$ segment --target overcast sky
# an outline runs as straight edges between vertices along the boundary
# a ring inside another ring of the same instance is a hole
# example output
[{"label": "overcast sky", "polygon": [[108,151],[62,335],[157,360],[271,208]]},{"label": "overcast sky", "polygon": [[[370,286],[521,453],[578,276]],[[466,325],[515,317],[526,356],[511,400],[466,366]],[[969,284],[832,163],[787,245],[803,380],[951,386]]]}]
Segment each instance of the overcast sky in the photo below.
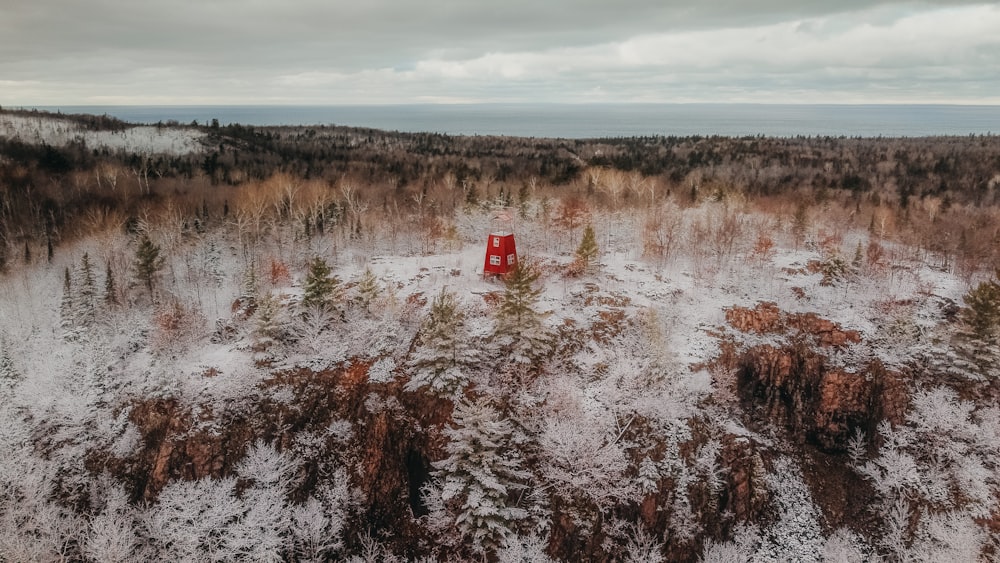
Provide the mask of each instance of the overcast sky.
[{"label": "overcast sky", "polygon": [[895,2],[872,0],[576,0],[350,0],[0,0],[0,105],[171,104],[343,104],[473,102],[617,102],[1000,103],[1000,4],[953,1]]}]

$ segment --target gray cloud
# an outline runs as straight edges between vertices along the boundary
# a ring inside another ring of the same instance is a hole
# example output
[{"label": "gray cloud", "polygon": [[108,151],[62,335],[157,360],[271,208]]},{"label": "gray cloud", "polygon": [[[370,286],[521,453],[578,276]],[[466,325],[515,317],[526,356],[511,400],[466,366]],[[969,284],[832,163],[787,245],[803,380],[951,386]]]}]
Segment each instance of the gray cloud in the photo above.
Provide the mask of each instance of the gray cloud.
[{"label": "gray cloud", "polygon": [[[398,1],[248,0],[132,0],[52,1],[0,0],[0,97],[0,103],[339,103],[467,100],[560,101],[659,99],[724,99],[778,94],[819,96],[825,89],[835,93],[850,79],[856,93],[918,101],[994,100],[1000,45],[976,21],[994,22],[995,6],[965,2],[801,1],[788,0],[691,2],[643,0],[624,3],[588,0],[570,2],[514,0],[491,4],[458,0]],[[830,101],[848,97],[833,93]]]}]

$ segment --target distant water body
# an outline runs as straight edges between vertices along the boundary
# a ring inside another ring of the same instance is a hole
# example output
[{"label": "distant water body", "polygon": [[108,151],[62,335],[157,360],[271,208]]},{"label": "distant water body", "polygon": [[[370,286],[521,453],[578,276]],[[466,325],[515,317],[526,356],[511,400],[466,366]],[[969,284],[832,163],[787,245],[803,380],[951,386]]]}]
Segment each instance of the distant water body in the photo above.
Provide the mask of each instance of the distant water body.
[{"label": "distant water body", "polygon": [[574,138],[711,135],[734,136],[762,135],[783,137],[808,136],[915,137],[919,136],[1000,134],[1000,106],[916,105],[791,105],[745,104],[459,104],[449,105],[333,106],[67,106],[38,108],[67,113],[107,114],[134,123],[180,122],[205,124],[216,118],[222,125],[236,123],[261,126],[290,125],[341,125],[409,132],[432,132],[459,135],[493,135]]}]

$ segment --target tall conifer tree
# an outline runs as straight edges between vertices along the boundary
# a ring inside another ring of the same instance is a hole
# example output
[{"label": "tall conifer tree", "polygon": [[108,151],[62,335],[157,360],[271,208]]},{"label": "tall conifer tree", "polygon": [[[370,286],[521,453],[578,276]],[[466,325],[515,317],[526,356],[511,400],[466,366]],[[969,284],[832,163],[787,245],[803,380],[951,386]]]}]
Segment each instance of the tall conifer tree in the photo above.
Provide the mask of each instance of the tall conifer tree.
[{"label": "tall conifer tree", "polygon": [[74,297],[72,291],[72,279],[69,267],[65,267],[64,272],[63,294],[60,306],[60,326],[63,330],[63,336],[68,339],[72,338],[75,325],[75,318]]},{"label": "tall conifer tree", "polygon": [[540,274],[529,260],[520,260],[505,280],[506,290],[496,317],[496,325],[494,331],[494,341],[503,347],[511,361],[521,364],[531,364],[553,351],[553,335],[544,324],[544,315],[534,309],[543,290],[533,287]]},{"label": "tall conifer tree", "polygon": [[583,237],[576,251],[576,258],[585,270],[590,270],[594,262],[597,258],[599,250],[596,240],[595,232],[591,224],[588,224],[584,231]]},{"label": "tall conifer tree", "polygon": [[376,277],[370,268],[366,268],[358,284],[357,297],[357,303],[364,308],[366,312],[370,312],[371,305],[378,296],[380,292],[378,281]]},{"label": "tall conifer tree", "polygon": [[106,266],[104,290],[104,300],[107,305],[114,305],[118,304],[118,300],[116,284],[115,282],[110,260],[106,262]]},{"label": "tall conifer tree", "polygon": [[81,260],[80,272],[80,287],[76,301],[76,312],[77,322],[83,326],[89,326],[95,320],[96,312],[96,284],[92,267],[88,253],[85,252]]},{"label": "tall conifer tree", "polygon": [[138,279],[146,286],[151,298],[152,298],[156,275],[163,266],[164,260],[160,255],[161,249],[159,246],[153,243],[147,234],[143,234],[140,239],[136,252],[134,265]]},{"label": "tall conifer tree", "polygon": [[470,373],[478,363],[479,355],[465,331],[465,316],[459,307],[454,295],[443,289],[440,295],[434,299],[429,316],[421,328],[420,335],[421,345],[416,349],[410,362],[414,372],[412,379],[408,382],[406,389],[411,391],[428,386],[433,393],[444,396],[453,396],[459,394],[466,386],[470,378]]},{"label": "tall conifer tree", "polygon": [[336,277],[331,276],[331,270],[328,264],[322,258],[317,256],[310,263],[304,285],[304,293],[302,303],[303,307],[322,306],[330,306],[335,298],[340,282]]},{"label": "tall conifer tree", "polygon": [[519,523],[528,517],[526,509],[517,506],[517,500],[531,474],[523,469],[521,458],[515,446],[515,431],[511,423],[483,399],[473,402],[462,401],[457,404],[454,413],[454,426],[443,431],[449,440],[445,450],[448,455],[446,459],[433,464],[436,470],[434,476],[439,480],[441,487],[438,493],[444,506],[454,517],[453,525],[469,540],[477,551],[492,552],[514,533]]}]

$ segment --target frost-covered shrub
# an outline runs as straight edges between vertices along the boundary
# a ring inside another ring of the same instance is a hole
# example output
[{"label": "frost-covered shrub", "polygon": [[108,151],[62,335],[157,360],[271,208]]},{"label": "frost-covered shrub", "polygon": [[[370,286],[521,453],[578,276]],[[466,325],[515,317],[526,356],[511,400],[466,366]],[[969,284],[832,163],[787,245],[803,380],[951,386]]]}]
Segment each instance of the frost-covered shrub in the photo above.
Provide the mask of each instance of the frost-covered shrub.
[{"label": "frost-covered shrub", "polygon": [[[884,526],[880,543],[884,552],[895,557],[903,557],[923,550],[940,551],[944,560],[969,560],[965,557],[953,558],[957,554],[979,553],[985,539],[984,531],[974,522],[974,518],[987,518],[998,508],[994,492],[1000,483],[998,476],[997,440],[1000,429],[995,408],[977,410],[972,402],[961,400],[955,392],[946,387],[915,391],[905,425],[894,428],[885,421],[879,425],[880,446],[875,456],[858,467],[858,471],[873,484],[882,501],[881,510],[884,516]],[[911,521],[916,518],[918,528],[912,533]]]},{"label": "frost-covered shrub", "polygon": [[92,560],[119,563],[138,560],[142,550],[139,532],[141,528],[140,511],[129,505],[125,490],[108,480],[104,485],[103,506],[100,512],[91,518],[88,524],[88,532],[84,537],[85,541],[81,547],[84,554]]},{"label": "frost-covered shrub", "polygon": [[604,431],[604,425],[592,420],[575,418],[562,420],[554,418],[548,420],[537,440],[546,460],[544,475],[560,495],[570,498],[577,496],[588,498],[598,506],[608,505],[631,496],[635,483],[623,477],[630,464],[621,443]]},{"label": "frost-covered shrub", "polygon": [[330,350],[330,339],[335,337],[329,333],[331,328],[340,317],[339,313],[332,307],[316,304],[309,306],[305,306],[293,317],[290,328],[293,336],[296,340],[296,346],[299,351],[306,353],[324,353]]},{"label": "frost-covered shrub", "polygon": [[234,493],[236,478],[213,479],[206,478],[195,481],[182,481],[171,483],[160,492],[157,504],[150,512],[149,526],[152,539],[161,557],[174,560],[220,560],[237,557],[239,549],[230,542],[229,529],[243,515],[244,507]]},{"label": "frost-covered shrub", "polygon": [[625,547],[625,563],[661,563],[666,560],[663,554],[664,547],[663,543],[659,541],[652,535],[646,532],[640,525],[636,525],[633,530]]},{"label": "frost-covered shrub", "polygon": [[182,350],[194,340],[206,334],[207,321],[198,309],[175,298],[165,305],[161,306],[154,312],[153,319],[154,330],[151,339],[151,343],[155,349],[176,352]]},{"label": "frost-covered shrub", "polygon": [[838,528],[826,540],[823,547],[821,560],[826,563],[865,563],[873,560],[874,556],[869,546],[855,533],[845,528]]},{"label": "frost-covered shrub", "polygon": [[706,542],[701,559],[702,563],[748,563],[754,560],[754,556],[757,552],[760,541],[760,531],[756,526],[739,524],[734,530],[732,540],[724,542],[717,542],[710,540]]},{"label": "frost-covered shrub", "polygon": [[172,482],[165,487],[147,517],[149,534],[153,548],[159,557],[177,561],[200,560],[246,560],[278,563],[294,553],[303,560],[322,561],[341,546],[340,537],[343,528],[347,493],[344,474],[340,472],[332,486],[324,486],[298,506],[290,502],[289,495],[297,463],[287,455],[266,444],[256,443],[236,467],[237,477]]},{"label": "frost-covered shrub", "polygon": [[507,537],[501,548],[497,550],[496,555],[498,563],[556,563],[545,552],[546,543],[545,539],[532,535],[526,536],[511,536]]}]

